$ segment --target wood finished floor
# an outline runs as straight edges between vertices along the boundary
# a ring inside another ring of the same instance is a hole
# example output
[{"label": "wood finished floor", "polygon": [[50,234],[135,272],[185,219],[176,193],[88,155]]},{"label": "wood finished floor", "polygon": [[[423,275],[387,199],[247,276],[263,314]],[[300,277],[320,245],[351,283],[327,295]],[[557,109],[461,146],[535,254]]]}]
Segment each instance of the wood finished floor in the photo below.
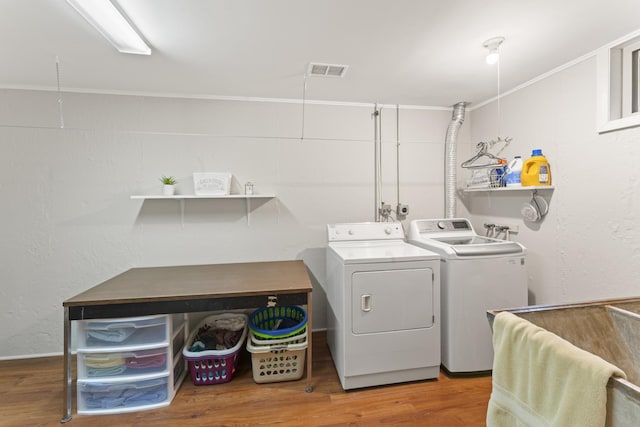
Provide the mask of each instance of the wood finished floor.
[{"label": "wood finished floor", "polygon": [[[439,379],[396,385],[383,386],[345,392],[341,387],[327,347],[325,333],[314,333],[314,392],[304,392],[305,380],[267,384],[254,384],[249,353],[243,354],[239,368],[230,383],[195,387],[188,376],[169,407],[126,414],[94,416],[76,415],[74,386],[74,418],[66,425],[71,427],[82,426],[258,426],[368,426],[385,425],[408,426],[484,426],[487,406],[491,389],[491,377],[451,378],[441,373]],[[62,413],[62,357],[8,361],[0,361],[0,426],[59,426]]]}]

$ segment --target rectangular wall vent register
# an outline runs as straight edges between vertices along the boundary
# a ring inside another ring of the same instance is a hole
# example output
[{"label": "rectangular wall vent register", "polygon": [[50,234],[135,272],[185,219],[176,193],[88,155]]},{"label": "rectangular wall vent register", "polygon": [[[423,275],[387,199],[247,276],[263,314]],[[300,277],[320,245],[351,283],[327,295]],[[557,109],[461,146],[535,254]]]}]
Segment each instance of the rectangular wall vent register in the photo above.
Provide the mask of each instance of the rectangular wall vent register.
[{"label": "rectangular wall vent register", "polygon": [[309,76],[328,77],[344,77],[348,67],[347,65],[332,64],[318,63],[309,63],[308,73]]}]

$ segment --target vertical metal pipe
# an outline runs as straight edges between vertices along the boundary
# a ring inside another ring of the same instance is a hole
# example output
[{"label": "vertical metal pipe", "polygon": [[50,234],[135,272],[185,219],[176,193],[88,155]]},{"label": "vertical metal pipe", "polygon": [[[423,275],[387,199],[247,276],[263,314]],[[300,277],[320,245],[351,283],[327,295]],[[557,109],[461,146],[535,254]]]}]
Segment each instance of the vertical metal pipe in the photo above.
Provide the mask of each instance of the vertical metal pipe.
[{"label": "vertical metal pipe", "polygon": [[378,118],[378,148],[377,173],[378,179],[378,200],[379,212],[380,212],[378,220],[381,221],[383,216],[382,210],[382,206],[384,202],[382,198],[382,186],[383,182],[382,175],[382,112],[383,108],[381,105],[378,110],[379,111]]},{"label": "vertical metal pipe", "polygon": [[[400,196],[400,158],[399,160],[400,152],[399,126],[399,120],[400,116],[399,109],[399,103],[396,106],[396,158],[397,162],[396,167],[397,175],[396,179],[397,185],[396,191],[397,195],[396,205],[400,204],[401,201]],[[399,215],[398,211],[395,215]]]},{"label": "vertical metal pipe", "polygon": [[69,314],[69,306],[64,306],[63,333],[63,362],[64,376],[65,376],[63,384],[63,411],[61,423],[65,423],[71,420],[72,416],[72,367],[71,344],[71,326]]},{"label": "vertical metal pipe", "polygon": [[378,108],[378,104],[376,102],[374,109],[373,118],[374,116],[374,199],[374,221],[380,222],[381,191],[380,187],[381,185],[381,159],[380,146],[381,137],[380,133],[381,129],[380,123],[381,117],[381,112]]},{"label": "vertical metal pipe", "polygon": [[445,142],[445,218],[454,218],[456,214],[456,201],[457,167],[457,137],[458,131],[464,121],[465,115],[465,110],[468,103],[464,102],[459,102],[453,106],[452,120],[448,127]]}]

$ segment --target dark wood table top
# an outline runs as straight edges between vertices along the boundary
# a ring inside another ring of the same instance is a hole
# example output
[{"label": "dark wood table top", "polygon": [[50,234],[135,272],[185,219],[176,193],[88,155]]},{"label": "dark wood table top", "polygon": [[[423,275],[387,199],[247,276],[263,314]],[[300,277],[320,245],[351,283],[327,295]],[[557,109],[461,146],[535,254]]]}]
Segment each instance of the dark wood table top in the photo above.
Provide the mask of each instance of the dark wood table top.
[{"label": "dark wood table top", "polygon": [[312,288],[308,273],[303,261],[299,260],[284,261],[241,263],[158,267],[133,268],[114,277],[63,302],[63,306],[78,306],[185,300],[241,296],[311,292]]}]

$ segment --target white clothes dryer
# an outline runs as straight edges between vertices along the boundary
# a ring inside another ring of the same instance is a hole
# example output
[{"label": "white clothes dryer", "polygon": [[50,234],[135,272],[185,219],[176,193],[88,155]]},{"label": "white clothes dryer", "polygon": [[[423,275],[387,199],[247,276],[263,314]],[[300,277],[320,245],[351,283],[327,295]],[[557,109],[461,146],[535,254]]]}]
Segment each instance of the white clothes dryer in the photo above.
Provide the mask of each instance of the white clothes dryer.
[{"label": "white clothes dryer", "polygon": [[328,225],[327,270],[326,287],[327,301],[327,341],[343,390],[418,380],[438,378],[440,366],[440,260],[436,253],[405,243],[402,223],[352,223]]},{"label": "white clothes dryer", "polygon": [[449,374],[468,374],[491,370],[493,363],[492,333],[486,315],[487,310],[528,306],[527,275],[525,261],[526,249],[520,243],[478,236],[468,219],[427,219],[410,221],[408,241],[412,244],[438,253],[441,257],[442,365]]}]

